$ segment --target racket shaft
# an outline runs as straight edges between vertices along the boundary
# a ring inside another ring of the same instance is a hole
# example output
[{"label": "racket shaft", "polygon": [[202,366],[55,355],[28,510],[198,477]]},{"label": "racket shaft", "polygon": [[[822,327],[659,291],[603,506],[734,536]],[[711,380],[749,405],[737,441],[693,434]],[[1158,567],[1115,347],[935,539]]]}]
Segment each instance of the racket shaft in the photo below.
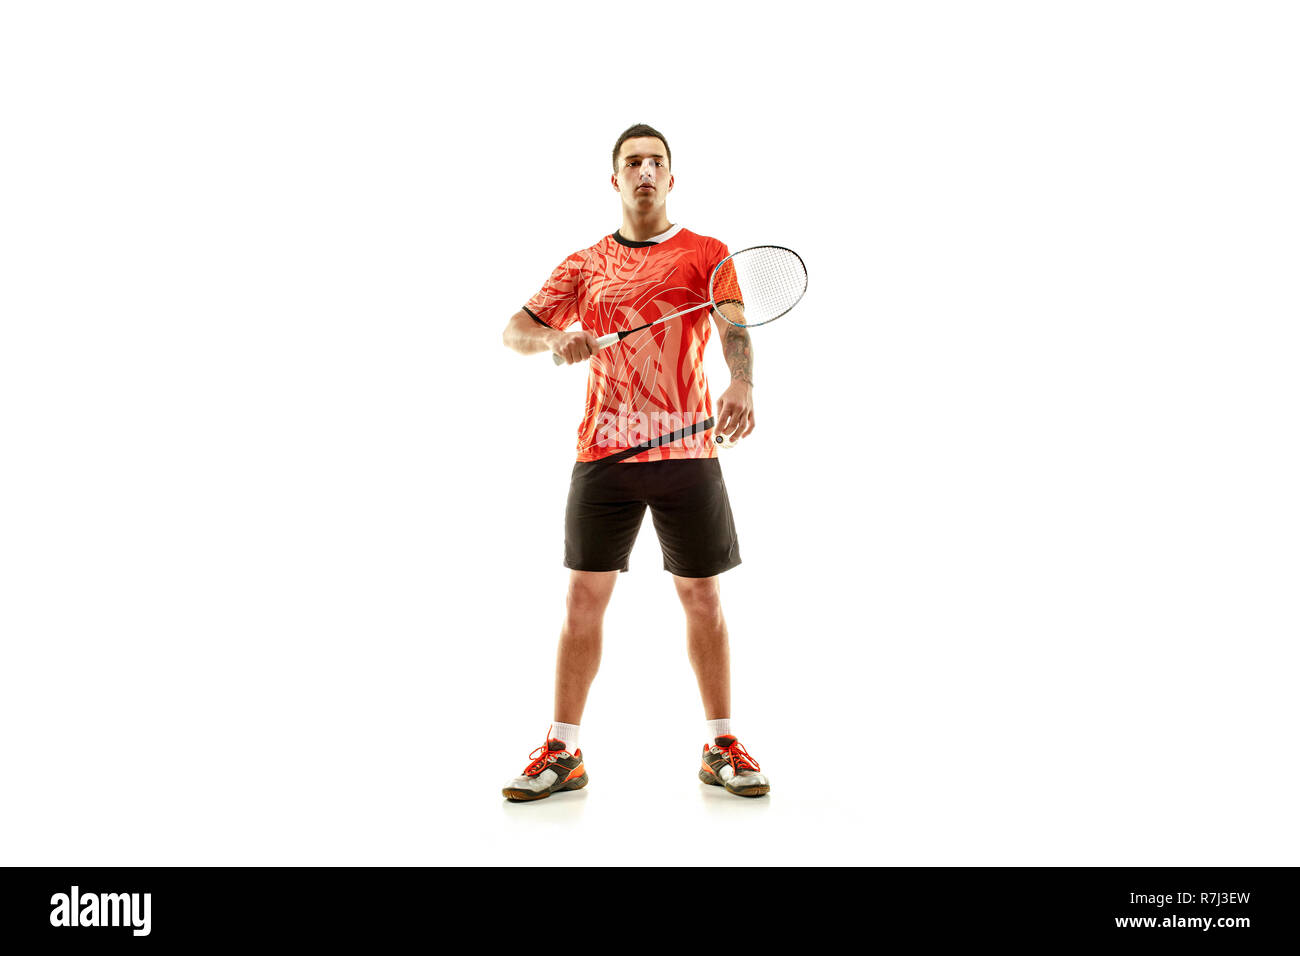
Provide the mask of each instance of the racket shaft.
[{"label": "racket shaft", "polygon": [[[700,304],[688,307],[661,317],[641,327],[644,328],[656,325],[675,317],[704,308],[711,307],[714,303],[711,300]],[[636,329],[628,331],[636,331]]]},{"label": "racket shaft", "polygon": [[[597,349],[603,349],[616,343],[626,336],[661,323],[675,317],[713,305],[712,300],[698,305],[688,307],[655,320],[642,326],[629,330],[612,332],[597,338]],[[566,364],[564,359],[556,353],[551,356],[557,366]]]}]

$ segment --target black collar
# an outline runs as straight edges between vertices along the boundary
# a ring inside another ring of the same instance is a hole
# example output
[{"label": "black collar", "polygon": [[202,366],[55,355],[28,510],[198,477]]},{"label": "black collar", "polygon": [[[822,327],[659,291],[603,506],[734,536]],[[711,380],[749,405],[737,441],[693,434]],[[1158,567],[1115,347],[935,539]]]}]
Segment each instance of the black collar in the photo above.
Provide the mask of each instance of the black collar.
[{"label": "black collar", "polygon": [[627,239],[622,236],[620,232],[616,230],[612,237],[620,244],[629,247],[637,248],[654,246],[660,243],[649,241],[635,241]]}]

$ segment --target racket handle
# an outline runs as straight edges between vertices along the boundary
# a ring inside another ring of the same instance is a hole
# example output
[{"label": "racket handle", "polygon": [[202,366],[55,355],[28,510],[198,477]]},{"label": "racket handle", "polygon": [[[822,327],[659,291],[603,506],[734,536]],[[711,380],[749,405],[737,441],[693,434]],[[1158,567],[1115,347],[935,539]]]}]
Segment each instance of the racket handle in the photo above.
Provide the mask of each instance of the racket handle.
[{"label": "racket handle", "polygon": [[[602,349],[619,341],[619,336],[618,332],[612,332],[597,338],[597,349]],[[552,353],[553,363],[558,366],[567,364],[564,358],[560,355],[556,353]]]}]

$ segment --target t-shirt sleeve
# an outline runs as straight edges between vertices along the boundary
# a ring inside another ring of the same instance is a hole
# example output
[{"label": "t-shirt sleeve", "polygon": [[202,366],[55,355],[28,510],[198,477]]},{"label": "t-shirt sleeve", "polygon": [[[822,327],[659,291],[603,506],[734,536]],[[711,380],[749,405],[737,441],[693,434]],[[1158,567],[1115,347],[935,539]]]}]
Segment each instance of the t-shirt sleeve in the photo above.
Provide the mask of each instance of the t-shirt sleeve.
[{"label": "t-shirt sleeve", "polygon": [[559,265],[539,291],[522,307],[536,322],[558,330],[564,330],[579,319],[578,310],[579,254],[574,254]]},{"label": "t-shirt sleeve", "polygon": [[730,303],[738,304],[743,307],[744,302],[733,260],[727,258],[730,254],[726,245],[715,240],[710,248],[710,270],[716,269],[712,276],[712,291],[713,301],[719,306]]}]

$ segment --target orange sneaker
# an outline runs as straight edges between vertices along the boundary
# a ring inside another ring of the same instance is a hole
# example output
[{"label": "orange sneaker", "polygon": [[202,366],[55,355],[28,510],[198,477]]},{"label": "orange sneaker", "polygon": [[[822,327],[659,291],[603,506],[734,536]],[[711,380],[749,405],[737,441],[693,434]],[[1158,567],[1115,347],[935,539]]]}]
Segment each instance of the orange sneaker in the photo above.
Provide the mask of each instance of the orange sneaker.
[{"label": "orange sneaker", "polygon": [[515,802],[530,801],[545,798],[558,791],[575,790],[585,787],[588,782],[581,749],[572,754],[566,751],[564,742],[557,739],[548,739],[545,744],[529,754],[531,761],[520,776],[508,782],[502,790],[505,799]]},{"label": "orange sneaker", "polygon": [[699,779],[706,784],[725,787],[729,792],[739,796],[755,797],[767,794],[771,788],[767,777],[761,773],[759,764],[731,734],[715,738],[714,745],[704,745]]}]

